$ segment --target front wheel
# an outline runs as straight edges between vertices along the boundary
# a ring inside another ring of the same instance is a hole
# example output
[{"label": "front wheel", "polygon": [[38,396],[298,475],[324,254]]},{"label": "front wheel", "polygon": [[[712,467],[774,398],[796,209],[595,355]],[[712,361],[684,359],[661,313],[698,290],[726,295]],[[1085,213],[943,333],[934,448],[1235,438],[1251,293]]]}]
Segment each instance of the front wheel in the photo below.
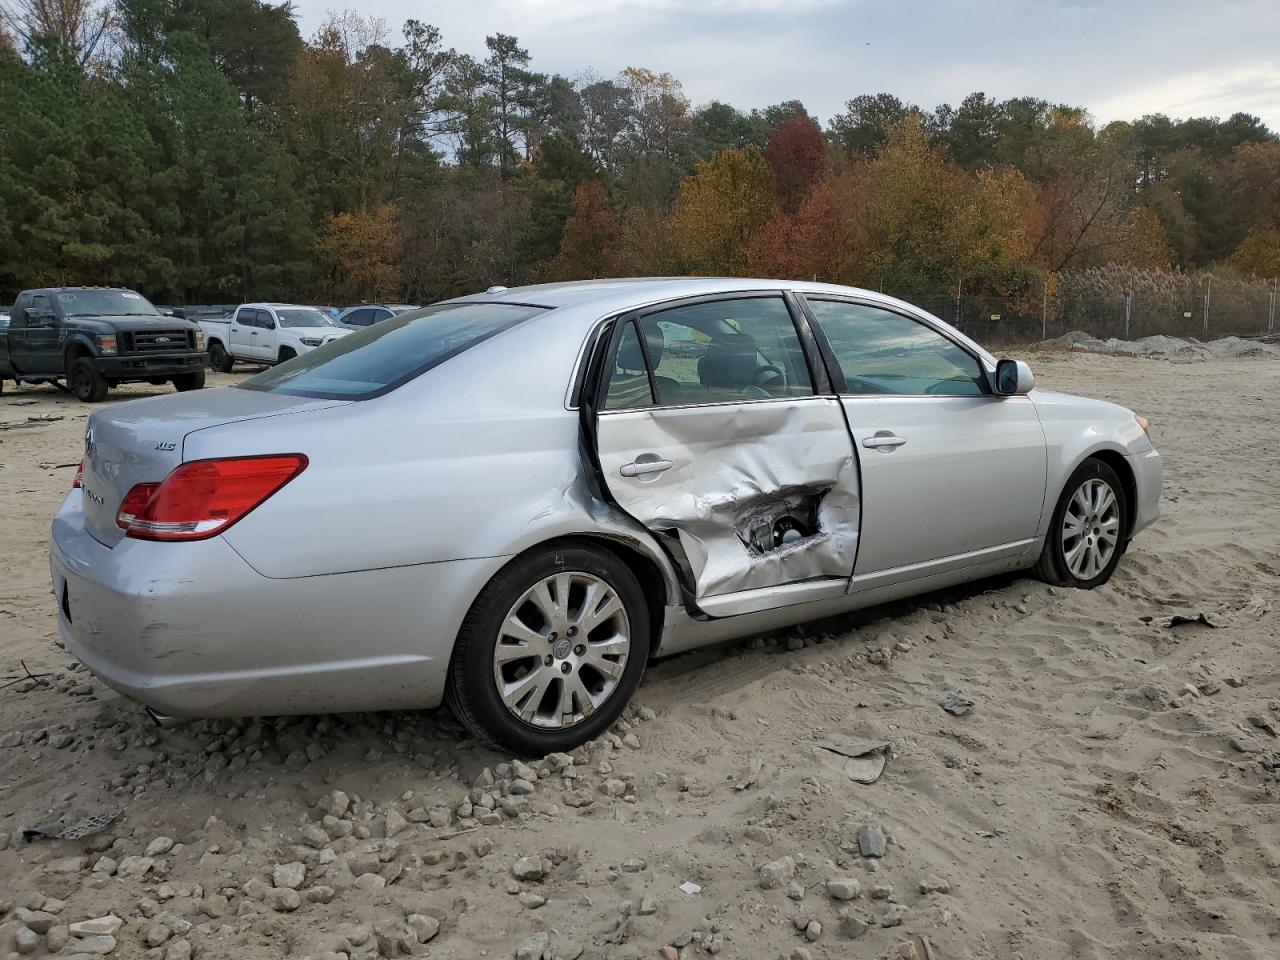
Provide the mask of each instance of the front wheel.
[{"label": "front wheel", "polygon": [[209,345],[210,365],[215,372],[228,373],[232,371],[234,361],[221,342],[214,341]]},{"label": "front wheel", "polygon": [[1098,587],[1110,579],[1123,553],[1129,508],[1123,486],[1114,469],[1101,460],[1088,459],[1075,470],[1066,484],[1055,508],[1040,558],[1035,567],[1035,574],[1050,584],[1088,589]]},{"label": "front wheel", "polygon": [[194,372],[174,377],[172,381],[175,388],[178,392],[184,392],[201,389],[205,386],[205,371],[201,369]]},{"label": "front wheel", "polygon": [[83,402],[96,403],[104,399],[108,393],[109,383],[97,368],[93,360],[89,358],[80,358],[73,363],[69,377],[72,390],[76,397]]},{"label": "front wheel", "polygon": [[278,362],[283,363],[294,358],[297,354],[292,348],[286,347],[282,347],[279,351]]},{"label": "front wheel", "polygon": [[478,596],[459,633],[450,668],[447,699],[456,716],[478,737],[526,755],[540,756],[571,749],[603,732],[619,715],[638,686],[648,658],[650,621],[644,595],[633,573],[612,553],[586,545],[543,548],[515,560],[496,575]]}]

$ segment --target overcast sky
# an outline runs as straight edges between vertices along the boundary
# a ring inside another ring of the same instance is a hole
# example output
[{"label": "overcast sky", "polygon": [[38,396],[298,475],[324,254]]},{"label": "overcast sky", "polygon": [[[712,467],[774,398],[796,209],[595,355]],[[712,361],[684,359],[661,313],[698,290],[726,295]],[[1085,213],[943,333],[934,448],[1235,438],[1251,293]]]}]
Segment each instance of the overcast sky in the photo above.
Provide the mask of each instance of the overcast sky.
[{"label": "overcast sky", "polygon": [[[485,34],[513,33],[532,54],[534,69],[574,76],[589,68],[607,78],[629,64],[673,73],[695,105],[719,98],[745,110],[797,98],[825,122],[856,94],[886,91],[925,107],[957,102],[976,89],[998,98],[1026,95],[1087,107],[1100,122],[1162,112],[1178,117],[1250,112],[1280,130],[1280,0],[1135,0],[998,2],[994,0],[708,0],[688,4],[680,0],[360,0],[360,12],[385,19],[395,37],[410,15],[440,27],[447,46],[483,56]],[[345,4],[314,0],[296,0],[303,33],[310,37],[330,10]]]}]

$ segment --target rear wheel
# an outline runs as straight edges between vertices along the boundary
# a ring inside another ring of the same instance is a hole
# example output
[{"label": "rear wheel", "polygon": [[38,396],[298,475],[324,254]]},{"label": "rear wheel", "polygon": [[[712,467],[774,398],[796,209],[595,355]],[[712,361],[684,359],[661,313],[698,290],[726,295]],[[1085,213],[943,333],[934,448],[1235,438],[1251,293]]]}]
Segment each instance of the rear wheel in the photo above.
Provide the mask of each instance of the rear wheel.
[{"label": "rear wheel", "polygon": [[500,571],[478,596],[459,633],[450,669],[447,698],[455,714],[480,738],[526,755],[540,756],[570,749],[600,734],[618,717],[640,682],[649,652],[649,614],[641,589],[633,573],[611,553],[585,545],[540,549],[517,559]]},{"label": "rear wheel", "polygon": [[201,369],[194,372],[174,377],[172,381],[175,388],[178,392],[185,392],[203,388],[205,384],[205,371]]},{"label": "rear wheel", "polygon": [[220,341],[214,341],[209,345],[210,365],[214,371],[224,373],[231,372],[234,360]]},{"label": "rear wheel", "polygon": [[1051,584],[1089,589],[1099,586],[1110,579],[1124,550],[1129,508],[1122,484],[1114,469],[1102,461],[1091,458],[1079,466],[1070,477],[1055,508],[1042,553],[1035,567],[1036,575]]},{"label": "rear wheel", "polygon": [[91,358],[80,358],[73,362],[69,375],[70,385],[75,396],[83,402],[99,402],[106,397],[109,387],[108,381],[98,370]]}]

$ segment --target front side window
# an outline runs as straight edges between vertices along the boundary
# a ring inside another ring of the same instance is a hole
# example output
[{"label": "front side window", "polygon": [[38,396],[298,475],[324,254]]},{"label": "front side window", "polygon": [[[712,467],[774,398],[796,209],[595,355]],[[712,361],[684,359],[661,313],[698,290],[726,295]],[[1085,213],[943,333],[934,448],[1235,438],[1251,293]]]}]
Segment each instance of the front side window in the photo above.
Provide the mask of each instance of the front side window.
[{"label": "front side window", "polygon": [[[799,337],[787,306],[780,296],[727,299],[690,304],[646,315],[637,321],[652,371],[657,403],[665,406],[789,398],[813,395],[812,381]],[[622,362],[622,344],[616,364]]]},{"label": "front side window", "polygon": [[826,335],[846,382],[845,393],[880,395],[980,395],[984,393],[982,369],[977,359],[952,341],[926,325],[909,317],[876,307],[842,301],[809,299],[810,307]]},{"label": "front side window", "polygon": [[371,312],[365,308],[361,308],[348,313],[343,317],[341,322],[353,326],[368,326],[372,321]]},{"label": "front side window", "polygon": [[240,388],[299,396],[357,400],[367,399],[386,393],[481,342],[547,309],[528,305],[465,302],[440,304],[366,327],[240,383]]},{"label": "front side window", "polygon": [[56,293],[58,302],[64,316],[159,316],[160,312],[144,297],[133,291],[96,289],[72,290]]}]

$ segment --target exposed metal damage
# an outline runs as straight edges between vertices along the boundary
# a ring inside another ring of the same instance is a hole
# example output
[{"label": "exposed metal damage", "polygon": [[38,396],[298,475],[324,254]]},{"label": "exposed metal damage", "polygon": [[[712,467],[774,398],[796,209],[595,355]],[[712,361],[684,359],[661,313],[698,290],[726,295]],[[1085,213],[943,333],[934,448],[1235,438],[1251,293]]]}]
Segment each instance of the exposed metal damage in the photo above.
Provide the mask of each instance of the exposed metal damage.
[{"label": "exposed metal damage", "polygon": [[[601,466],[620,503],[651,530],[669,537],[684,558],[698,598],[830,577],[849,577],[857,550],[860,502],[857,469],[842,416],[836,404],[817,398],[783,404],[742,404],[728,417],[724,406],[637,411],[603,417],[599,434]],[[647,449],[673,465],[646,482],[621,486],[616,480],[624,453]]]}]

